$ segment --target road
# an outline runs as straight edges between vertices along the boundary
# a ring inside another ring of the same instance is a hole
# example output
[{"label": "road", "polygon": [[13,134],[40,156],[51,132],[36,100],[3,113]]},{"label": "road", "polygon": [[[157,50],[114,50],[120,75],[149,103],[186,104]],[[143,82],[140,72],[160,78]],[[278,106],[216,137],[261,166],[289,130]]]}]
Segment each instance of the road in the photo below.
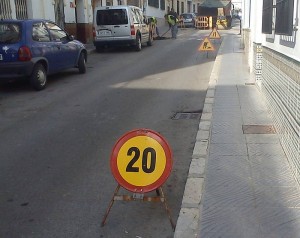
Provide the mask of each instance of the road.
[{"label": "road", "polygon": [[[180,30],[177,39],[157,40],[152,47],[145,46],[140,53],[127,49],[117,49],[89,55],[87,74],[81,76],[77,70],[69,70],[50,77],[47,89],[36,93],[26,84],[22,83],[0,86],[0,238],[7,238],[54,238],[132,237],[173,237],[173,232],[167,215],[161,203],[132,202],[116,201],[109,215],[105,226],[101,228],[101,222],[117,184],[111,172],[109,163],[112,150],[116,142],[124,133],[137,128],[149,128],[161,134],[168,142],[173,152],[173,168],[170,176],[163,186],[174,223],[178,217],[199,121],[199,117],[190,119],[174,119],[175,113],[188,112],[201,113],[203,106],[211,70],[216,53],[210,52],[207,58],[207,53],[198,51],[201,40],[210,32],[191,29]],[[130,194],[127,190],[121,189],[120,194]]]}]

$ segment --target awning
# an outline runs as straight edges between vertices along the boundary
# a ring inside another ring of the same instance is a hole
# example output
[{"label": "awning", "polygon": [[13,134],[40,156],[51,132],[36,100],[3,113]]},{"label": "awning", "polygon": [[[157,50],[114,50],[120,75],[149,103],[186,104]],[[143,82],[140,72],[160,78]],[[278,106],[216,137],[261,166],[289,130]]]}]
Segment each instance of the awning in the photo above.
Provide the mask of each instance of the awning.
[{"label": "awning", "polygon": [[221,8],[225,7],[229,4],[230,4],[231,1],[229,0],[204,0],[203,3],[200,3],[200,7],[213,8]]}]

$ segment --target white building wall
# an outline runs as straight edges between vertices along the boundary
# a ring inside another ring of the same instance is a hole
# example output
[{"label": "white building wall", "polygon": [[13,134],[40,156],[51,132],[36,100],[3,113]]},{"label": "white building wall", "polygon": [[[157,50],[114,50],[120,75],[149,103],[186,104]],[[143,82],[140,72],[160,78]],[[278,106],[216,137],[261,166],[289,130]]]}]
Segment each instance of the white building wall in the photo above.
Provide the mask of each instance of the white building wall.
[{"label": "white building wall", "polygon": [[76,8],[72,8],[70,4],[69,5],[65,5],[64,8],[65,19],[65,23],[76,23]]},{"label": "white building wall", "polygon": [[55,21],[55,19],[54,6],[53,1],[45,0],[29,0],[28,2],[27,0],[27,5],[28,17],[31,18],[41,18],[53,21]]},{"label": "white building wall", "polygon": [[[300,32],[297,30],[293,32],[293,36],[288,36],[272,34],[261,34],[262,24],[262,1],[248,0],[243,1],[243,22],[244,34],[249,37],[244,37],[245,45],[250,45],[248,54],[253,56],[253,61],[249,61],[249,65],[254,62],[254,71],[256,74],[257,84],[261,86],[262,93],[265,97],[273,117],[277,132],[288,159],[296,177],[300,184],[300,123],[300,82],[299,78],[300,72]],[[294,0],[294,27],[298,28],[300,12],[299,0]],[[257,60],[259,55],[262,60]],[[250,15],[250,20],[246,19]],[[261,61],[261,66],[257,63]],[[257,67],[261,67],[260,71]]]},{"label": "white building wall", "polygon": [[148,16],[153,16],[157,18],[163,18],[165,14],[165,10],[161,10],[160,8],[150,7],[152,6],[147,6],[146,9],[145,15]]},{"label": "white building wall", "polygon": [[16,19],[16,15],[15,2],[14,0],[10,0],[11,12],[12,19]]},{"label": "white building wall", "polygon": [[90,0],[77,0],[76,4],[77,12],[77,22],[80,23],[92,23],[93,21],[93,14],[91,2]]},{"label": "white building wall", "polygon": [[250,26],[253,33],[252,36],[252,41],[256,43],[261,44],[262,42],[262,32],[261,34],[262,26],[262,1],[252,1],[251,6],[251,11],[252,15],[250,17]]}]

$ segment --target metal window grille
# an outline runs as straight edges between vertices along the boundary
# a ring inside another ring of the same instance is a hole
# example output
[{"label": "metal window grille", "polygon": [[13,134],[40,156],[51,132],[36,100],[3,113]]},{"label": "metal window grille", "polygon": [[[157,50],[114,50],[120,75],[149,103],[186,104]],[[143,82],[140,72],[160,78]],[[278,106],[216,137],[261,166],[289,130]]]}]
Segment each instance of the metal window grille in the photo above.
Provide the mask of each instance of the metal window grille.
[{"label": "metal window grille", "polygon": [[16,12],[16,18],[19,19],[27,19],[28,17],[27,11],[27,7],[26,0],[15,0]]},{"label": "metal window grille", "polygon": [[11,9],[10,0],[1,0],[0,3],[0,19],[10,19],[12,18],[12,14]]}]

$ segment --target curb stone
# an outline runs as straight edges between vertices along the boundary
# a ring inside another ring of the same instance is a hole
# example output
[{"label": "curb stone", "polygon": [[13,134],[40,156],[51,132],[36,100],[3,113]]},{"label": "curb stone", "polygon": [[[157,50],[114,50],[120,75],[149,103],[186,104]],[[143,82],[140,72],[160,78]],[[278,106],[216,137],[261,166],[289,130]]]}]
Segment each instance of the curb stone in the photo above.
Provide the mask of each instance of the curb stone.
[{"label": "curb stone", "polygon": [[[201,209],[201,202],[205,180],[205,170],[208,157],[209,147],[209,141],[211,128],[212,112],[214,102],[215,88],[217,82],[221,59],[219,54],[217,54],[210,77],[202,114],[201,117],[192,156],[192,160],[190,165],[189,172],[186,184],[180,212],[178,218],[174,235],[174,238],[187,238],[198,237],[200,229]],[[222,42],[219,51],[222,50],[223,44],[223,40]]]}]

